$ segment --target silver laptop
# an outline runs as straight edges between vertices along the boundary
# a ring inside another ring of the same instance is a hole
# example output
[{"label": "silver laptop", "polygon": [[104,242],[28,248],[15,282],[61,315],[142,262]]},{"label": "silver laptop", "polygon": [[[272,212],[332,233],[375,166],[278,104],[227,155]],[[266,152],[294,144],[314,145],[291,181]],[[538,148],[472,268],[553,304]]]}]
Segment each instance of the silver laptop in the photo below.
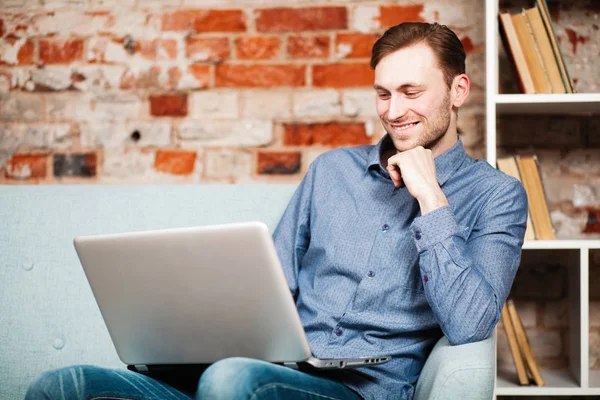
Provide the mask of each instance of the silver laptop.
[{"label": "silver laptop", "polygon": [[119,357],[124,363],[138,368],[155,365],[190,364],[209,364],[228,357],[246,357],[294,366],[298,363],[307,363],[317,368],[331,369],[357,367],[388,362],[392,357],[385,356],[322,360],[313,357],[270,234],[265,224],[258,222],[241,223],[104,235],[82,236],[74,239],[74,245]]}]

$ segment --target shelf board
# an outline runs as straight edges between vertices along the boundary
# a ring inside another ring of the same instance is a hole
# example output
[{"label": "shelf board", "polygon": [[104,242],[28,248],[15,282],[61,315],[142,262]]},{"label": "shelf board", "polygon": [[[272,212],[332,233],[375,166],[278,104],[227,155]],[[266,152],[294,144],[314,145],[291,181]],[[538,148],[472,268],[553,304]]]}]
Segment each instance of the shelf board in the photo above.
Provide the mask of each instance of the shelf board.
[{"label": "shelf board", "polygon": [[579,249],[583,248],[594,249],[600,249],[600,240],[560,240],[527,240],[524,242],[523,249]]},{"label": "shelf board", "polygon": [[542,369],[541,373],[546,382],[546,386],[542,387],[534,386],[521,386],[516,383],[518,381],[515,371],[508,371],[498,370],[496,389],[496,396],[528,396],[589,395],[600,395],[600,387],[584,388],[580,387],[578,383],[569,371],[565,370]]},{"label": "shelf board", "polygon": [[596,93],[580,93],[578,94],[500,94],[493,97],[495,101],[497,113],[503,114],[600,114],[600,94]]}]

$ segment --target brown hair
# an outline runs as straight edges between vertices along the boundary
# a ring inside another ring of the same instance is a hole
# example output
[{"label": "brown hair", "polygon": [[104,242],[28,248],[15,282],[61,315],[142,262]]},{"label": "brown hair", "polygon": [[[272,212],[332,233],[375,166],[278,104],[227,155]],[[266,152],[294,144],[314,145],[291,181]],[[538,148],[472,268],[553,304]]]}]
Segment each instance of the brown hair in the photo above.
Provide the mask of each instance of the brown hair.
[{"label": "brown hair", "polygon": [[437,59],[439,68],[442,70],[447,85],[450,87],[455,76],[465,73],[465,62],[466,54],[463,45],[454,32],[445,26],[437,23],[405,22],[388,29],[376,42],[373,46],[370,66],[374,70],[378,63],[386,56],[398,50],[424,41],[433,51]]}]

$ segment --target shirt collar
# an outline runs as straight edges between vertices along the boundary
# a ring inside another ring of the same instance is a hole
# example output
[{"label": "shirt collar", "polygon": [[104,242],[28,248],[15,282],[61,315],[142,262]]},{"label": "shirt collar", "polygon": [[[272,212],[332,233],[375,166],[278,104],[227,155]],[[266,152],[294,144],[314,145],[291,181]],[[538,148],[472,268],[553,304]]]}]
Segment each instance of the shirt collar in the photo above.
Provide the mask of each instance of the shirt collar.
[{"label": "shirt collar", "polygon": [[[442,186],[462,164],[469,156],[464,149],[461,138],[459,136],[457,141],[452,147],[442,154],[435,158],[436,174],[439,185]],[[367,170],[376,167],[379,169],[380,173],[389,178],[389,175],[385,169],[381,166],[380,159],[380,154],[394,145],[388,133],[368,152],[367,165]]]}]

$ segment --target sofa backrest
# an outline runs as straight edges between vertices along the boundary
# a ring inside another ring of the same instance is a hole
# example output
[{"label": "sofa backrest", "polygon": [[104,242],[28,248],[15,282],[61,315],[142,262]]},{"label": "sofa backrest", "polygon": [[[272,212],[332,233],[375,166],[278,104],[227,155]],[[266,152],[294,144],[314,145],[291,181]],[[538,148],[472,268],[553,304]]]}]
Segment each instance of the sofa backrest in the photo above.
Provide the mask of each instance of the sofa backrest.
[{"label": "sofa backrest", "polygon": [[124,186],[102,185],[16,186],[0,186],[0,399],[22,399],[30,382],[45,370],[81,363],[112,367],[124,367],[117,356],[72,244],[74,236],[193,226],[257,220],[262,221],[273,231],[297,185],[290,184],[224,185],[166,185]]}]

